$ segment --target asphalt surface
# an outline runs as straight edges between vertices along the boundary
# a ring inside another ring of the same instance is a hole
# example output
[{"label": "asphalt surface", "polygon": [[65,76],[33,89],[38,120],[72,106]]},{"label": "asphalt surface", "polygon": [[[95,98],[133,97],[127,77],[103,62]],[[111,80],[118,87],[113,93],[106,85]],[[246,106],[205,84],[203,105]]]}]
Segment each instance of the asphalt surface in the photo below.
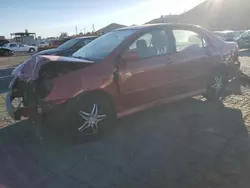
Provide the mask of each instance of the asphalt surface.
[{"label": "asphalt surface", "polygon": [[[37,136],[34,125],[24,121],[0,130],[0,187],[13,188],[31,187],[38,188],[76,187],[97,188],[125,188],[129,187],[158,188],[178,188],[182,187],[189,188],[222,188],[250,188],[250,143],[249,136],[250,120],[250,107],[249,103],[250,95],[249,89],[245,88],[243,94],[234,95],[225,100],[225,106],[205,102],[201,98],[189,99],[151,109],[120,120],[116,124],[110,131],[101,138],[77,144],[67,144],[54,140],[40,140]],[[245,70],[249,70],[248,65],[250,58],[244,58]],[[237,82],[231,89],[238,87]]]}]

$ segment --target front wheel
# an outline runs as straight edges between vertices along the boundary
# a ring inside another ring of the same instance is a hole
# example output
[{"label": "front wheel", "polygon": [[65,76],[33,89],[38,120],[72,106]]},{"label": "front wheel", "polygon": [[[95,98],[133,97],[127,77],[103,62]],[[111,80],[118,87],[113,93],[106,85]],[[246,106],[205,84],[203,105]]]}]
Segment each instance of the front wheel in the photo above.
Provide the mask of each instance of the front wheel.
[{"label": "front wheel", "polygon": [[226,71],[221,70],[213,74],[208,78],[206,88],[206,92],[203,96],[208,100],[219,100],[224,96],[226,87],[227,87],[228,83],[228,75]]},{"label": "front wheel", "polygon": [[71,137],[69,138],[72,140],[79,140],[92,137],[99,137],[108,127],[112,124],[115,117],[114,113],[114,109],[113,109],[111,104],[107,100],[100,96],[86,96],[73,102],[68,110],[68,120],[65,126],[66,126],[66,134]]},{"label": "front wheel", "polygon": [[29,51],[29,53],[34,53],[35,51],[35,49],[34,48],[30,48]]}]

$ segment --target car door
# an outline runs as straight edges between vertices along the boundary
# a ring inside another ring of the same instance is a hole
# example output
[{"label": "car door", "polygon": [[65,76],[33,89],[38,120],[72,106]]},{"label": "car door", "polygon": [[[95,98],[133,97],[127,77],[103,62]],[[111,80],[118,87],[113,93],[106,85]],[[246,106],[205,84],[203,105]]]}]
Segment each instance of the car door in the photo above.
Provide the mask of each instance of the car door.
[{"label": "car door", "polygon": [[9,44],[10,51],[11,50],[15,52],[18,52],[19,50],[19,48],[17,44],[11,43],[13,44]]},{"label": "car door", "polygon": [[175,91],[175,95],[181,95],[191,93],[198,93],[205,89],[207,79],[212,70],[218,66],[218,61],[220,61],[220,54],[217,53],[211,45],[207,42],[206,37],[195,31],[189,28],[183,28],[180,27],[172,29],[173,34],[176,48],[176,52],[172,54],[173,65],[175,65],[172,73],[174,74],[174,86],[176,87]]},{"label": "car door", "polygon": [[28,47],[22,44],[19,44],[18,47],[19,47],[18,50],[20,52],[27,52],[28,51]]},{"label": "car door", "polygon": [[171,49],[170,43],[168,40],[168,36],[167,32],[163,29],[156,29],[146,33],[142,34],[138,39],[133,42],[125,52],[122,57],[119,64],[119,89],[121,98],[119,106],[123,109],[122,110],[140,106],[145,105],[156,102],[163,98],[167,97],[171,90],[167,90],[167,87],[171,81],[171,78],[169,78],[169,70],[171,73],[171,69],[165,65],[171,64],[171,55],[170,57]]}]

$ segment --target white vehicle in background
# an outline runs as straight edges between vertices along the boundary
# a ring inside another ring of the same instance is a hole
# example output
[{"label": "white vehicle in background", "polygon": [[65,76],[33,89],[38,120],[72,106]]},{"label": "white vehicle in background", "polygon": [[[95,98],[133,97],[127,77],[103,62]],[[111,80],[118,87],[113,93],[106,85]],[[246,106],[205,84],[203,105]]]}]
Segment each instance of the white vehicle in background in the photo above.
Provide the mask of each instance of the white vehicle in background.
[{"label": "white vehicle in background", "polygon": [[49,43],[42,41],[43,42],[39,42],[37,46],[42,48],[47,47],[49,47]]},{"label": "white vehicle in background", "polygon": [[11,50],[11,51],[16,52],[22,52],[35,53],[38,49],[38,47],[34,46],[27,45],[14,43],[8,43],[3,46],[4,47]]}]

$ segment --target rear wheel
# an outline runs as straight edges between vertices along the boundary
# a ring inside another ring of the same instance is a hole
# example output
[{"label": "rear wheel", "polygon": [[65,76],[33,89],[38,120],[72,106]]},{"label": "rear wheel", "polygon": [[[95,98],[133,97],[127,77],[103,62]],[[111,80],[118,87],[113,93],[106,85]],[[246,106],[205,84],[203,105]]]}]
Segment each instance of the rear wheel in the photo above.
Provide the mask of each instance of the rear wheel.
[{"label": "rear wheel", "polygon": [[203,96],[208,100],[217,101],[221,99],[224,95],[225,94],[225,90],[228,84],[228,75],[226,71],[222,70],[216,72],[209,77],[207,81],[206,92]]}]

